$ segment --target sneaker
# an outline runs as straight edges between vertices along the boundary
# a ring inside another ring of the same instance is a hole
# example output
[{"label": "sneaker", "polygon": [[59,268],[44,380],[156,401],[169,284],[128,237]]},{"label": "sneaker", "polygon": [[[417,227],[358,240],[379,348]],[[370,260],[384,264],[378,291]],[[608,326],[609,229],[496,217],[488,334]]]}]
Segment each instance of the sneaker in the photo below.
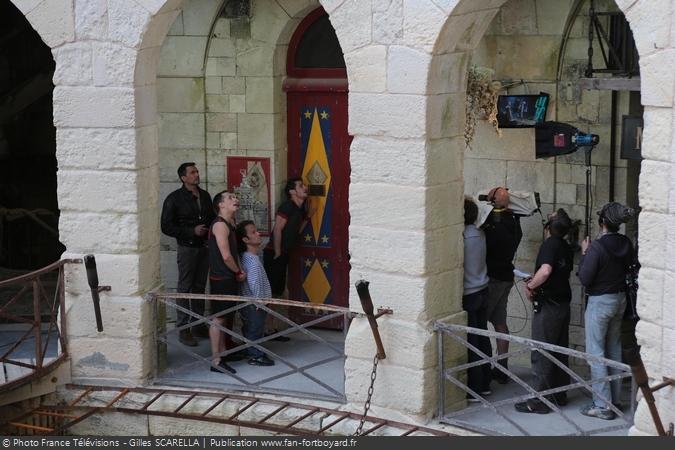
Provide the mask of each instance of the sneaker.
[{"label": "sneaker", "polygon": [[500,384],[506,384],[509,382],[509,378],[507,374],[504,373],[500,370],[496,368],[493,368],[492,373],[492,379],[496,381]]},{"label": "sneaker", "polygon": [[198,345],[192,334],[189,329],[184,329],[179,332],[179,340],[182,344],[187,346],[194,347]]},{"label": "sneaker", "polygon": [[275,365],[275,362],[271,359],[265,355],[262,355],[258,357],[253,357],[248,360],[248,364],[258,366],[271,366]]},{"label": "sneaker", "polygon": [[616,416],[614,412],[606,408],[599,407],[593,404],[590,404],[581,409],[581,414],[586,416],[591,417],[599,418],[605,420],[613,420]]},{"label": "sneaker", "polygon": [[219,365],[215,365],[211,364],[210,371],[215,372],[224,373],[224,371],[231,372],[229,373],[235,374],[236,370],[223,361],[222,360],[217,364]]},{"label": "sneaker", "polygon": [[539,400],[535,399],[531,399],[526,401],[514,404],[516,411],[523,413],[547,414],[551,411],[549,407]]}]

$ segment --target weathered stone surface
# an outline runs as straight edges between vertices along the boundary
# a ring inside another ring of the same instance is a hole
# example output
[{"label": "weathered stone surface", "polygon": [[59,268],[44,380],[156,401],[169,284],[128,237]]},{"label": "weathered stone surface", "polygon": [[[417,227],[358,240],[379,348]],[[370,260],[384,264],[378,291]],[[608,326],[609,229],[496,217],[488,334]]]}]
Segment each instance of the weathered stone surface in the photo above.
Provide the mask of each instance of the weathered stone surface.
[{"label": "weathered stone surface", "polygon": [[482,160],[471,158],[467,158],[464,162],[464,168],[465,190],[467,194],[473,195],[482,190],[500,186],[508,186],[506,182],[506,161]]},{"label": "weathered stone surface", "polygon": [[386,2],[374,2],[372,6],[373,36],[373,42],[380,44],[396,44],[400,43],[403,37],[403,0],[394,0]]},{"label": "weathered stone surface", "polygon": [[[537,19],[537,14],[538,10],[535,6],[536,0],[512,0],[507,2],[501,7],[499,12],[501,28],[501,33],[511,35],[534,35],[538,34]],[[560,15],[558,19],[564,21],[567,11],[565,9],[565,13]],[[540,8],[546,10],[549,8]]]},{"label": "weathered stone surface", "polygon": [[415,138],[424,136],[425,96],[401,95],[367,94],[352,93],[350,97],[349,108],[349,133],[353,135],[386,136],[401,138]]},{"label": "weathered stone surface", "polygon": [[160,147],[183,148],[202,148],[204,145],[204,114],[196,113],[189,114],[171,113],[161,113],[159,125]]},{"label": "weathered stone surface", "polygon": [[221,77],[222,84],[221,88],[223,94],[246,94],[246,77]]},{"label": "weathered stone surface", "polygon": [[234,57],[236,52],[235,47],[234,41],[230,39],[220,38],[212,38],[209,42],[209,46],[208,57]]},{"label": "weathered stone surface", "polygon": [[422,49],[428,52],[430,52],[436,43],[439,32],[441,28],[446,21],[447,16],[430,0],[420,0],[416,1],[404,1],[403,6],[403,42],[409,47]]},{"label": "weathered stone surface", "polygon": [[277,114],[239,114],[237,122],[238,144],[240,149],[272,150],[276,148],[276,134],[281,131],[276,129],[278,116]]},{"label": "weathered stone surface", "polygon": [[61,241],[71,252],[86,253],[96,252],[109,253],[123,253],[137,251],[141,242],[138,231],[140,219],[138,215],[134,214],[110,213],[106,214],[98,213],[87,213],[63,211],[60,216],[59,227]]},{"label": "weathered stone surface", "polygon": [[265,77],[247,77],[246,82],[246,92],[244,97],[245,101],[245,112],[250,113],[281,113],[281,80],[277,78]]},{"label": "weathered stone surface", "polygon": [[668,201],[670,193],[670,176],[672,167],[671,163],[665,163],[656,161],[646,160],[642,162],[639,184],[639,189],[641,201],[641,206],[645,209],[652,211],[664,213],[668,213]]},{"label": "weathered stone surface", "polygon": [[107,0],[75,0],[75,33],[78,40],[89,39],[104,40],[108,34]]},{"label": "weathered stone surface", "polygon": [[[169,78],[161,77],[157,79],[158,101],[157,110],[163,113],[194,112],[199,112],[204,111],[204,78]],[[216,111],[219,109],[209,109]],[[208,105],[211,106],[211,101]],[[213,105],[215,108],[215,101]]]},{"label": "weathered stone surface", "polygon": [[675,49],[670,49],[659,51],[646,56],[640,56],[641,101],[644,106],[658,106],[671,108],[673,104],[673,95],[675,84],[675,72],[669,69],[675,65]]},{"label": "weathered stone surface", "polygon": [[663,300],[663,296],[664,292],[670,292],[663,289],[667,286],[664,282],[664,271],[647,267],[640,269],[639,278],[639,285],[637,307],[638,305],[638,313],[642,319],[662,326],[668,323],[664,321]]},{"label": "weathered stone surface", "polygon": [[348,74],[349,86],[350,92],[384,92],[386,89],[386,83],[387,79],[386,68],[387,48],[384,46],[368,46],[354,50],[344,55]]},{"label": "weathered stone surface", "polygon": [[95,42],[93,45],[93,74],[95,86],[131,86],[134,82],[134,69],[138,53],[134,50],[119,44],[111,43],[103,43]]},{"label": "weathered stone surface", "polygon": [[236,65],[235,58],[230,58],[220,57],[216,58],[211,56],[207,61],[206,68],[206,76],[231,76],[235,75],[236,71]]},{"label": "weathered stone surface", "polygon": [[289,17],[298,18],[304,18],[307,13],[319,6],[319,2],[316,0],[278,0],[277,2],[284,10]]},{"label": "weathered stone surface", "polygon": [[[270,76],[274,75],[274,68],[272,63],[276,49],[271,45],[261,45],[255,45],[240,52],[238,52],[236,60],[236,76]],[[224,73],[221,75],[234,75],[234,73]]]},{"label": "weathered stone surface", "polygon": [[92,81],[92,51],[91,44],[87,43],[74,43],[61,46],[53,51],[56,66],[53,79],[55,85],[66,86],[89,85]]},{"label": "weathered stone surface", "polygon": [[[158,179],[158,169],[156,165],[139,171],[102,171],[58,170],[59,196],[59,207],[63,211],[134,212],[146,206],[155,205],[157,200],[157,190],[145,185],[145,179],[154,181]],[[139,190],[143,190],[143,199],[138,198]]]},{"label": "weathered stone surface", "polygon": [[255,40],[276,44],[278,37],[282,32],[288,23],[289,16],[283,8],[276,2],[255,2],[253,5],[253,11],[251,23],[251,38]]},{"label": "weathered stone surface", "polygon": [[637,1],[631,7],[624,11],[627,20],[629,21],[637,49],[641,58],[660,49],[668,47],[670,43],[671,19],[671,2],[665,1],[658,2],[658,7],[652,2]]},{"label": "weathered stone surface", "polygon": [[41,3],[46,0],[12,0],[12,3],[25,15],[27,15]]},{"label": "weathered stone surface", "polygon": [[203,76],[204,68],[204,56],[208,40],[206,37],[184,36],[167,36],[162,46],[159,63],[158,76]]},{"label": "weathered stone surface", "polygon": [[229,111],[232,113],[242,113],[246,112],[246,95],[229,95],[229,105],[230,103]]},{"label": "weathered stone surface", "polygon": [[[351,256],[354,263],[373,269],[387,267],[391,272],[417,276],[422,275],[426,272],[424,247],[425,241],[424,233],[405,231],[396,231],[379,228],[372,228],[365,226],[356,226],[357,218],[352,216],[352,223],[349,228]],[[401,243],[396,250],[391,247],[391,242]],[[406,259],[397,258],[395,254],[406,254]],[[392,223],[397,221],[391,218]]]},{"label": "weathered stone surface", "polygon": [[117,127],[131,127],[135,125],[134,114],[134,91],[129,88],[66,87],[56,86],[53,94],[54,104],[54,122],[57,127],[90,127],[94,128]]},{"label": "weathered stone surface", "polygon": [[69,428],[69,432],[76,436],[148,436],[149,432],[148,424],[149,416],[140,416],[136,414],[129,414],[114,412],[107,412],[95,414]]},{"label": "weathered stone surface", "polygon": [[673,161],[672,138],[673,114],[672,108],[658,108],[646,107],[643,114],[644,124],[644,128],[642,152],[642,156],[647,159],[662,161]]},{"label": "weathered stone surface", "polygon": [[333,12],[327,11],[329,14],[329,19],[335,30],[343,53],[348,53],[355,49],[369,44],[372,40],[371,2],[366,2],[358,0],[343,0],[341,5]]},{"label": "weathered stone surface", "polygon": [[463,133],[465,122],[465,93],[457,94],[442,94],[429,96],[427,102],[427,129],[429,138],[433,139],[454,137],[459,136]]},{"label": "weathered stone surface", "polygon": [[427,92],[427,85],[428,73],[431,57],[428,53],[408,47],[398,46],[391,46],[388,48],[387,69],[387,90],[391,93],[416,94],[423,94]]},{"label": "weathered stone surface", "polygon": [[553,198],[553,186],[552,182],[554,173],[554,165],[547,162],[535,162],[531,163],[514,161],[507,161],[507,177],[506,179],[507,187],[514,190],[531,191],[539,192],[541,197],[541,202],[552,202]]},{"label": "weathered stone surface", "polygon": [[78,378],[96,378],[121,381],[126,384],[134,381],[140,382],[150,374],[153,352],[151,336],[130,339],[116,338],[83,338],[74,339],[69,342],[69,348],[72,361],[73,377],[75,382]]},{"label": "weathered stone surface", "polygon": [[59,161],[59,165],[62,169],[73,168],[94,168],[103,169],[118,168],[131,169],[136,167],[135,129],[89,129],[59,128],[57,132],[57,149]]},{"label": "weathered stone surface", "polygon": [[149,11],[134,1],[124,0],[108,0],[108,18],[109,38],[113,41],[120,42],[130,47],[134,48],[140,46],[143,35],[151,16]]},{"label": "weathered stone surface", "polygon": [[183,15],[183,20],[184,34],[192,36],[207,36],[212,24],[216,18],[216,15],[222,2],[215,0],[185,0],[182,7]]},{"label": "weathered stone surface", "polygon": [[466,87],[467,68],[470,57],[469,53],[463,52],[452,53],[436,55],[432,58],[429,70],[429,93],[437,94],[463,92]]},{"label": "weathered stone surface", "polygon": [[[72,42],[75,38],[75,29],[73,5],[73,0],[52,0],[41,2],[30,8],[34,4],[31,2],[24,4],[26,19],[30,22],[31,26],[37,31],[41,38],[51,49],[59,46],[66,42]],[[30,12],[26,13],[25,11],[30,9]]]}]

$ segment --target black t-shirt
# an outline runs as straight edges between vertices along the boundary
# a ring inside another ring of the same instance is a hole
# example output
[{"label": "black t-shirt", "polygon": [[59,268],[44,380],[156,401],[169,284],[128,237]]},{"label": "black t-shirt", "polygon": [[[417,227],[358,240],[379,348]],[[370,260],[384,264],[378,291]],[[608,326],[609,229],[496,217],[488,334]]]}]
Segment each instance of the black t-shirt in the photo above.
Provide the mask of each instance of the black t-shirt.
[{"label": "black t-shirt", "polygon": [[483,229],[486,237],[486,246],[487,250],[486,259],[487,269],[489,277],[502,281],[513,281],[513,262],[517,249],[522,238],[522,233],[519,218],[510,211],[505,209],[493,209],[483,225]]},{"label": "black t-shirt", "polygon": [[568,302],[571,300],[571,290],[569,280],[570,273],[573,265],[573,253],[571,248],[563,238],[551,236],[542,243],[536,261],[535,273],[544,264],[548,264],[552,267],[552,271],[546,282],[541,287],[547,296],[555,301]]},{"label": "black t-shirt", "polygon": [[[304,207],[299,207],[291,200],[286,200],[281,204],[277,210],[276,215],[283,217],[287,221],[282,231],[282,239],[281,246],[282,254],[286,254],[296,245],[300,231],[300,227],[307,217]],[[273,249],[273,242],[274,236],[272,232],[267,248]]]}]

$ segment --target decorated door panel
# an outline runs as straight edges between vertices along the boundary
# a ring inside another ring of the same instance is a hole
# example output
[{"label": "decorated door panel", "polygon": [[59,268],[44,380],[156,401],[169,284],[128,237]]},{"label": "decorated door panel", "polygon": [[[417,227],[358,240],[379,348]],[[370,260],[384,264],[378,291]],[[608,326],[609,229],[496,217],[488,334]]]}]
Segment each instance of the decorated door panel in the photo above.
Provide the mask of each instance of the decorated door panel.
[{"label": "decorated door panel", "polygon": [[[288,92],[288,145],[288,177],[301,176],[308,189],[307,208],[315,211],[300,234],[300,244],[290,257],[288,284],[290,298],[318,304],[328,304],[342,306],[348,306],[349,263],[348,258],[348,236],[349,214],[348,210],[349,164],[349,150],[350,138],[347,132],[347,92],[300,92]],[[316,318],[310,310],[306,310],[305,319]]]}]

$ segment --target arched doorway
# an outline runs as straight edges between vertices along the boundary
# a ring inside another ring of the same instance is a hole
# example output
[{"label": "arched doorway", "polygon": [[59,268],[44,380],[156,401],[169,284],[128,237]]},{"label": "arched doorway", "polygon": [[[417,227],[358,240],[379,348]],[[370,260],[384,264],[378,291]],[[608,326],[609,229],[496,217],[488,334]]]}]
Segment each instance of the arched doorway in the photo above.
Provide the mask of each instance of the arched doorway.
[{"label": "arched doorway", "polygon": [[[348,305],[349,258],[348,251],[348,232],[349,220],[348,197],[350,171],[349,150],[351,139],[347,131],[347,97],[348,87],[345,64],[338,39],[325,11],[318,7],[300,23],[291,40],[287,58],[287,78],[284,83],[284,89],[287,93],[288,141],[288,178],[300,176],[309,189],[309,208],[316,211],[301,232],[300,247],[290,257],[288,285],[290,298],[319,304]],[[309,311],[304,319],[314,318]]]},{"label": "arched doorway", "polygon": [[47,265],[57,260],[66,248],[59,242],[58,224],[59,214],[57,199],[56,131],[53,123],[52,105],[53,77],[55,67],[50,48],[44,43],[20,11],[10,2],[1,2],[0,7],[0,140],[0,165],[3,169],[3,176],[0,182],[0,267],[10,270],[33,270]]}]

